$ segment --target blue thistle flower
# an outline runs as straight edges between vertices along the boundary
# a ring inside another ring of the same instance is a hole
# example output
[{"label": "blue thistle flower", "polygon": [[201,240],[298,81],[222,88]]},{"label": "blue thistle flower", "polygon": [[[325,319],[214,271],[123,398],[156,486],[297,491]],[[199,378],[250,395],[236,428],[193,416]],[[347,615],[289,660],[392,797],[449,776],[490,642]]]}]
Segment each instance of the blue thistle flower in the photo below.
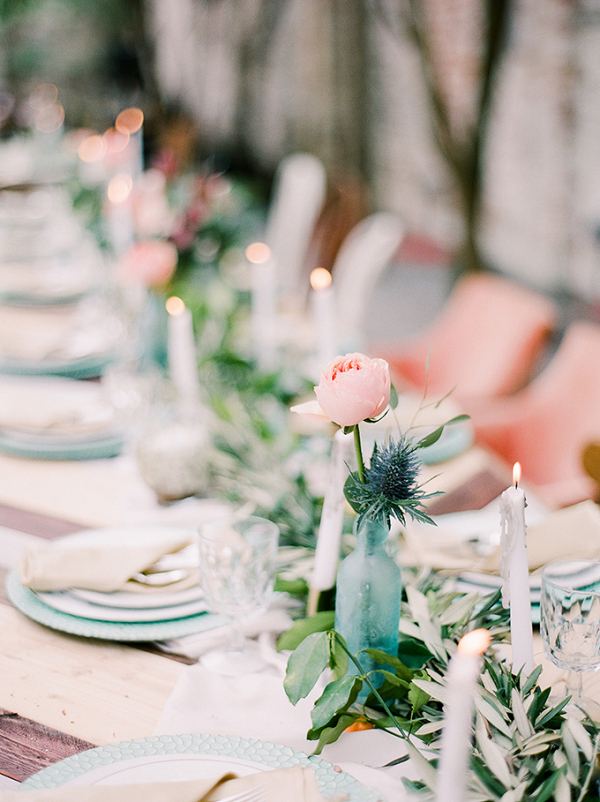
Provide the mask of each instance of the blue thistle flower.
[{"label": "blue thistle flower", "polygon": [[430,523],[434,523],[423,509],[423,502],[438,493],[426,494],[418,484],[418,475],[421,465],[421,461],[416,452],[420,445],[402,435],[397,441],[390,441],[384,446],[374,445],[369,467],[364,470],[364,482],[360,480],[358,473],[351,473],[346,482],[344,490],[347,500],[360,517],[368,517],[389,526],[390,518],[395,516],[401,524],[405,524],[407,514],[415,520]]},{"label": "blue thistle flower", "polygon": [[401,501],[413,497],[418,488],[417,479],[421,463],[411,443],[406,438],[402,438],[397,442],[389,441],[387,445],[381,448],[375,443],[369,467],[365,471],[365,487],[374,497],[382,495],[391,501]]}]

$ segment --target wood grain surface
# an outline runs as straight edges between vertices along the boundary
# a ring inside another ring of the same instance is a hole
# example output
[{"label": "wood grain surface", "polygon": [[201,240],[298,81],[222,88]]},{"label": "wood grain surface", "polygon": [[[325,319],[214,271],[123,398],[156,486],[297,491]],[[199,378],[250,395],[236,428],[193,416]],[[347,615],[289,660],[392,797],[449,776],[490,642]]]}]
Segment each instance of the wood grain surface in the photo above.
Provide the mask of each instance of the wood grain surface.
[{"label": "wood grain surface", "polygon": [[0,761],[1,773],[17,781],[21,781],[42,768],[77,753],[93,748],[93,744],[58,731],[4,709],[0,709]]}]

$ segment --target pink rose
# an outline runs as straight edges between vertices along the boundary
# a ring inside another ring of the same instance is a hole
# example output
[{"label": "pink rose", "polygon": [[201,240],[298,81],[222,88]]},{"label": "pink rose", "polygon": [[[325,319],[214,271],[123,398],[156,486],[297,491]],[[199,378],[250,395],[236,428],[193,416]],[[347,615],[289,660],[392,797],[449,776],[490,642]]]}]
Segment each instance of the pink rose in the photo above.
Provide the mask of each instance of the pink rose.
[{"label": "pink rose", "polygon": [[146,286],[159,286],[168,282],[175,270],[178,259],[178,253],[174,244],[168,241],[155,239],[157,240],[145,240],[137,242],[124,254],[119,263],[118,268],[119,277],[126,282],[139,282]]},{"label": "pink rose", "polygon": [[385,411],[390,401],[390,379],[388,363],[382,359],[372,359],[360,353],[353,353],[333,359],[322,372],[319,384],[315,391],[320,408],[327,418],[342,427],[353,426],[367,419],[376,417]]}]

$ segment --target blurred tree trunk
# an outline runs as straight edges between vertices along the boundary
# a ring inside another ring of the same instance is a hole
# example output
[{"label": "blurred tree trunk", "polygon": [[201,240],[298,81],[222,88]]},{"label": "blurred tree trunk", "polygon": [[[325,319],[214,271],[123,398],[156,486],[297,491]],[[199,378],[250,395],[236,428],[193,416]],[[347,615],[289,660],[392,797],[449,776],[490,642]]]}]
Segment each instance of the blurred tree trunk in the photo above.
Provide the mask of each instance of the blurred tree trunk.
[{"label": "blurred tree trunk", "polygon": [[[452,109],[448,98],[443,91],[443,81],[427,16],[427,0],[406,0],[399,9],[396,19],[385,0],[374,0],[376,10],[391,30],[395,30],[396,22],[403,24],[414,42],[420,57],[425,87],[428,98],[435,142],[451,173],[457,193],[464,228],[462,245],[457,256],[457,266],[460,271],[472,271],[486,268],[478,243],[482,206],[485,148],[497,73],[502,58],[511,8],[511,0],[481,0],[483,21],[481,33],[479,67],[476,83],[472,120],[459,131],[452,122]],[[432,13],[436,13],[436,5],[431,4]]]},{"label": "blurred tree trunk", "polygon": [[248,133],[251,129],[250,123],[254,101],[254,88],[258,75],[264,72],[272,45],[288,0],[260,0],[259,7],[252,25],[248,26],[242,39],[239,44],[238,54],[238,93],[236,107],[236,122],[234,128],[234,135],[237,140],[235,147],[242,165],[250,165],[253,161],[253,148]]}]

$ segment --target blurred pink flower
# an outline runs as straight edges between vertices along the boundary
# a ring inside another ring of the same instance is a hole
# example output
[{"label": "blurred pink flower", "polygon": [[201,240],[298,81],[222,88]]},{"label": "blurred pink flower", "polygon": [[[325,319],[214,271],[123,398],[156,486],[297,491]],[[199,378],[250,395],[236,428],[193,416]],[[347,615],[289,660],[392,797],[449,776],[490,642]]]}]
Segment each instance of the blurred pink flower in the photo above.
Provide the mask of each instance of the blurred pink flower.
[{"label": "blurred pink flower", "polygon": [[119,262],[117,270],[119,278],[126,283],[141,283],[146,286],[159,286],[168,282],[175,270],[178,258],[177,248],[173,243],[165,240],[152,239],[137,242],[125,253]]}]

